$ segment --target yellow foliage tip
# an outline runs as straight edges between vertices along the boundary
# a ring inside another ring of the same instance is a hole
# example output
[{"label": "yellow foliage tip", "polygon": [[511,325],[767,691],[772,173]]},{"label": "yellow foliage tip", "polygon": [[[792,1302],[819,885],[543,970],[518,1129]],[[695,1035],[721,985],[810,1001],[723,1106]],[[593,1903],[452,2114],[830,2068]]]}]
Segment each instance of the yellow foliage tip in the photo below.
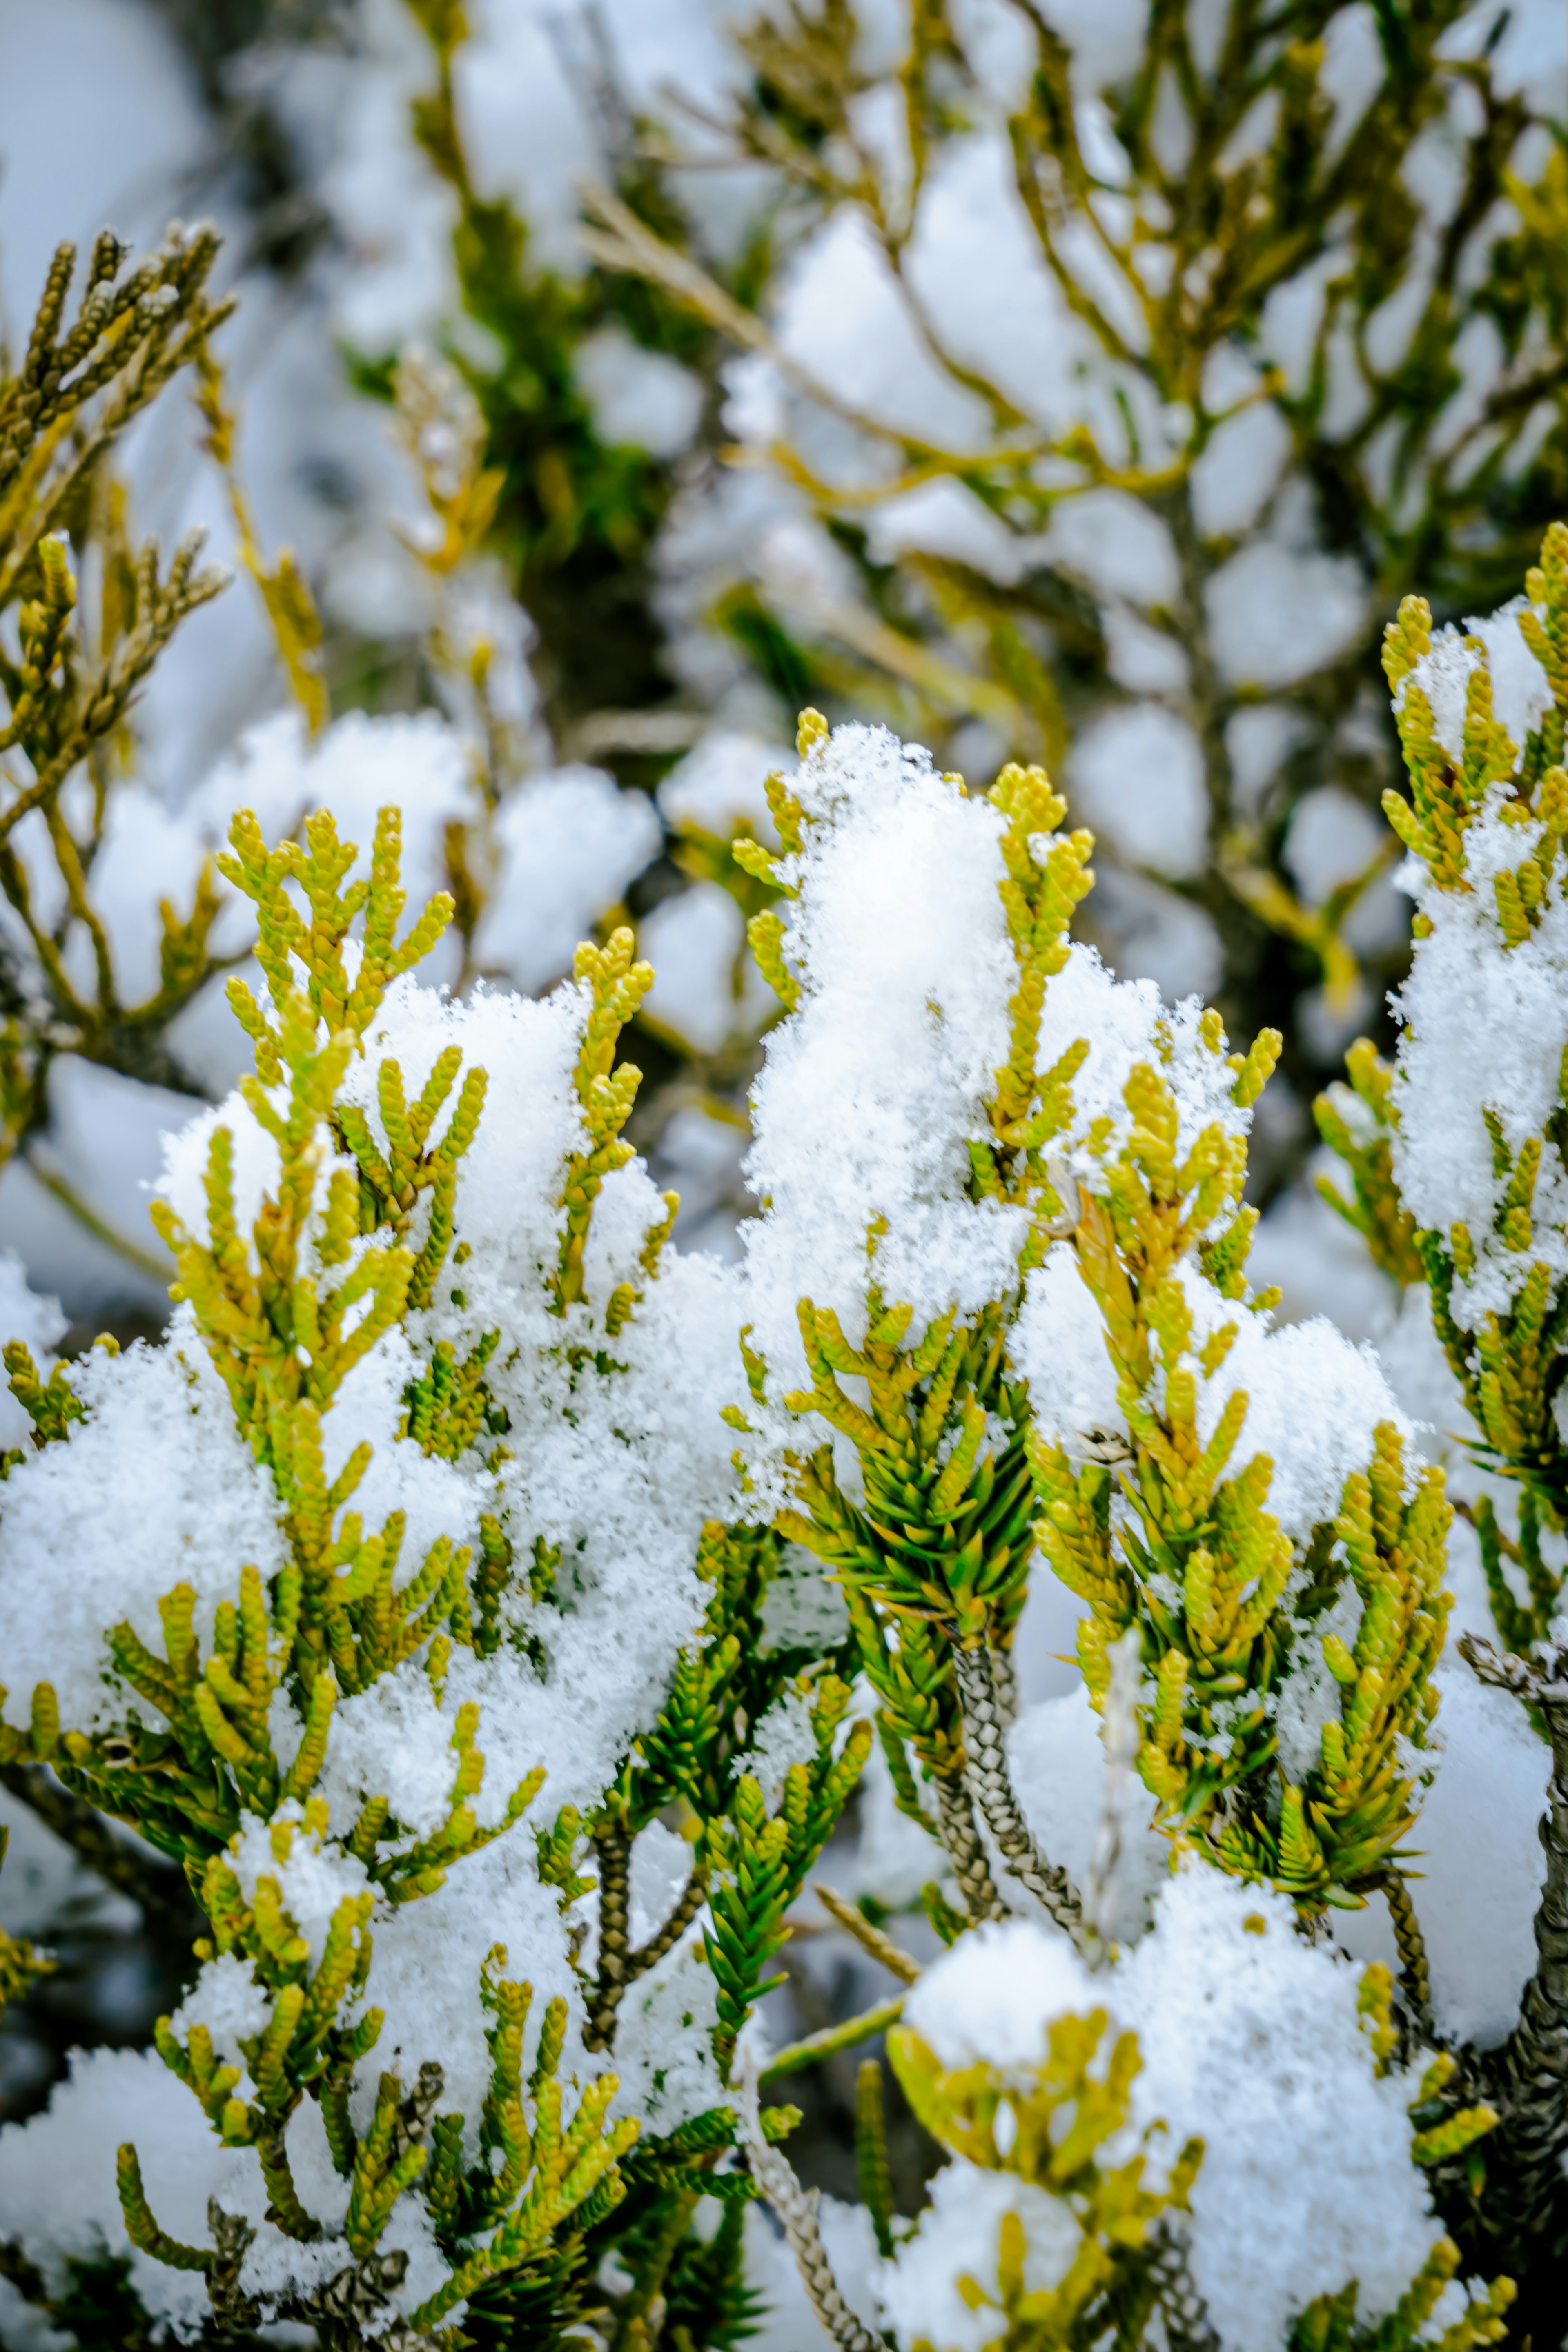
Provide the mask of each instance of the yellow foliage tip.
[{"label": "yellow foliage tip", "polygon": [[1236,1074],[1232,1090],[1232,1099],[1239,1108],[1249,1109],[1255,1105],[1276,1066],[1283,1045],[1282,1034],[1272,1028],[1265,1028],[1258,1033],[1245,1056],[1232,1056],[1230,1066]]}]

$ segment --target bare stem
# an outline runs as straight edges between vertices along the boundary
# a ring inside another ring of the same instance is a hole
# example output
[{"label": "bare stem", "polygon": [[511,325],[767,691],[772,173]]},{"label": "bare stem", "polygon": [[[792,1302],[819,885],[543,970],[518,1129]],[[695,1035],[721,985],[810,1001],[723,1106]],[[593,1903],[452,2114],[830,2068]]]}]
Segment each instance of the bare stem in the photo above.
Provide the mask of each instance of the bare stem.
[{"label": "bare stem", "polygon": [[972,1920],[1000,1919],[1008,1916],[992,1880],[984,1849],[975,1822],[973,1802],[963,1778],[937,1771],[934,1776],[942,1841]]},{"label": "bare stem", "polygon": [[1431,2032],[1430,1977],[1425,1939],[1406,1880],[1392,1873],[1384,1882],[1384,1892],[1392,1921],[1400,1964],[1400,1978],[1415,2026],[1424,2033]]},{"label": "bare stem", "polygon": [[1513,2233],[1527,2240],[1542,2240],[1562,2226],[1564,2200],[1563,2159],[1568,2148],[1568,1650],[1559,1649],[1548,1669],[1510,1654],[1500,1655],[1487,1643],[1467,1633],[1458,1643],[1459,1652],[1484,1683],[1508,1690],[1540,1711],[1552,1746],[1552,1772],[1540,1832],[1546,1857],[1546,1874],[1533,1926],[1538,1964],[1523,1995],[1520,2021],[1496,2060],[1496,2101],[1503,2116],[1493,2145],[1509,2176],[1505,2190]]},{"label": "bare stem", "polygon": [[862,1948],[907,1985],[913,1985],[921,1974],[920,1963],[900,1948],[857,1908],[826,1884],[817,1882],[814,1891],[832,1917],[861,1945]]},{"label": "bare stem", "polygon": [[747,2134],[749,2165],[754,2179],[782,2223],[815,2313],[826,2332],[844,2352],[886,2352],[885,2341],[864,2326],[845,2301],[820,2237],[816,2191],[805,2191],[783,2151],[769,2146],[762,2134],[754,2075],[743,2086],[742,2102]]},{"label": "bare stem", "polygon": [[707,1863],[695,1859],[686,1885],[671,1914],[647,1944],[634,1949],[628,1944],[630,1839],[626,1832],[613,1829],[595,1837],[594,1844],[600,1873],[601,1903],[600,1955],[595,1997],[584,2035],[584,2046],[594,2051],[613,2047],[618,2007],[627,1987],[672,1950],[705,1900],[709,1878]]},{"label": "bare stem", "polygon": [[1007,1773],[1002,1721],[996,1700],[990,1653],[982,1647],[969,1649],[954,1645],[953,1655],[963,1713],[968,1784],[1013,1876],[1040,1901],[1060,1927],[1078,1937],[1084,1927],[1081,1902],[1066,1872],[1047,1860],[1024,1819]]}]

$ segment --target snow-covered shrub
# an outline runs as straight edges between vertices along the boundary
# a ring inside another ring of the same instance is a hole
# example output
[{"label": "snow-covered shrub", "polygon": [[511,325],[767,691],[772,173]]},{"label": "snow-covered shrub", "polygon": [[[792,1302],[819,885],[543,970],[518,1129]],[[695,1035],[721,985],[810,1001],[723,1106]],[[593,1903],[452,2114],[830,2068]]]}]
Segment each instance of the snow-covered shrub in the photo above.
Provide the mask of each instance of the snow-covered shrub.
[{"label": "snow-covered shrub", "polygon": [[[176,1861],[205,1919],[188,1990],[147,2051],[84,2053],[43,2114],[0,2134],[6,2333],[88,2343],[105,2307],[125,2333],[232,2341],[286,2322],[328,2344],[732,2343],[772,2294],[774,2341],[976,2352],[985,2346],[1405,2347],[1550,2339],[1563,2239],[1567,1664],[1546,1588],[1561,1512],[1544,1420],[1558,1394],[1553,1129],[1563,1027],[1550,978],[1567,677],[1568,533],[1552,532],[1522,601],[1460,642],[1406,605],[1389,645],[1415,797],[1390,813],[1415,856],[1424,923],[1400,1066],[1354,1133],[1363,1223],[1420,1254],[1487,1469],[1529,1498],[1488,1556],[1512,1654],[1500,1657],[1447,1570],[1451,1507],[1380,1361],[1323,1323],[1284,1328],[1247,1279],[1247,1137],[1279,1040],[1231,1053],[1217,1014],[1112,976],[1070,930],[1093,847],[1040,768],[1009,767],[983,796],[880,729],[802,719],[797,764],[767,782],[775,848],[740,853],[765,893],[750,939],[782,1004],[753,1091],[755,1216],[738,1263],[671,1251],[674,1213],[624,1136],[639,1080],[617,1047],[654,975],[618,929],[542,1001],[421,980],[452,907],[439,895],[405,928],[395,807],[363,856],[322,808],[277,841],[242,809],[217,870],[254,918],[256,976],[228,988],[255,1068],[169,1141],[156,1217],[179,1273],[167,1336],[52,1366],[45,1320],[5,1360],[31,1431],[0,1483],[1,1760]],[[897,2080],[946,2160],[918,2215],[894,2210],[875,2056],[858,2099],[861,2209],[817,2206],[785,2153],[799,2114],[759,2095],[886,2030]],[[825,2033],[776,2049],[762,2006],[796,1930],[827,1922],[900,1990]],[[924,1868],[918,1898],[847,1901],[829,1848],[870,1757]],[[1103,1769],[1051,1698],[1014,1717],[1025,1612],[1053,1582],[1077,1596],[1082,1691],[1102,1727]],[[1535,1004],[1519,1075],[1479,1055]],[[1457,1606],[1479,1683],[1454,1684],[1443,1636]],[[1511,1859],[1549,1781],[1542,1907],[1540,1862]],[[778,2217],[801,2284],[788,2295],[762,2203]],[[811,1601],[803,1555],[830,1571],[843,1607]],[[7,1943],[7,1988],[37,1963]]]}]

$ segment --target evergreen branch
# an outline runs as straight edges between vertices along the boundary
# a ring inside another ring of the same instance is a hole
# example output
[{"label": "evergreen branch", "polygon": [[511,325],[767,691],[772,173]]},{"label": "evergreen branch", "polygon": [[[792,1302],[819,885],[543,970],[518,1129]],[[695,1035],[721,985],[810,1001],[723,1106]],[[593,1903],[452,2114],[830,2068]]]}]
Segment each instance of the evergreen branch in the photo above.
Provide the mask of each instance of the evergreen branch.
[{"label": "evergreen branch", "polygon": [[865,2011],[836,2026],[829,2026],[787,2045],[767,2061],[756,2078],[763,2087],[882,2032],[900,2020],[904,2004],[901,1997]]},{"label": "evergreen branch", "polygon": [[820,1881],[814,1885],[814,1892],[833,1918],[859,1943],[863,1949],[908,1986],[917,1982],[921,1972],[920,1963],[898,1947],[856,1906],[846,1901],[835,1889]]},{"label": "evergreen branch", "polygon": [[26,1804],[47,1828],[70,1846],[85,1864],[106,1884],[136,1901],[152,1930],[165,1923],[182,1935],[192,1910],[185,1874],[156,1853],[115,1834],[98,1809],[65,1789],[45,1767],[21,1763],[0,1764],[0,1782]]}]

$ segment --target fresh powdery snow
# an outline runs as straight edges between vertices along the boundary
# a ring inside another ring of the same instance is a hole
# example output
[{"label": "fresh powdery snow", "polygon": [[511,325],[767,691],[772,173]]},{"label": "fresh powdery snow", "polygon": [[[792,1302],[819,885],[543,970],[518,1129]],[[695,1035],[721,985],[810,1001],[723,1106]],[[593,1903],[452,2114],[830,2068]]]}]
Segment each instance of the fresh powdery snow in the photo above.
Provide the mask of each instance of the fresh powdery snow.
[{"label": "fresh powdery snow", "polygon": [[[1401,877],[1428,924],[1395,1003],[1405,1024],[1399,1052],[1394,1167],[1405,1202],[1419,1223],[1447,1235],[1457,1223],[1466,1225],[1479,1257],[1473,1276],[1454,1285],[1450,1307],[1462,1328],[1478,1328],[1488,1313],[1504,1313],[1538,1261],[1559,1278],[1568,1270],[1568,1180],[1556,1144],[1543,1140],[1531,1207],[1533,1231],[1528,1249],[1510,1248],[1494,1229],[1510,1178],[1500,1169],[1486,1113],[1497,1123],[1511,1162],[1530,1138],[1541,1138],[1559,1102],[1564,1045],[1568,1044],[1568,904],[1561,856],[1552,867],[1537,921],[1517,946],[1506,945],[1493,886],[1498,875],[1516,870],[1542,841],[1541,822],[1514,823],[1507,814],[1510,788],[1498,783],[1464,833],[1464,888],[1439,888],[1415,860],[1407,861]],[[1494,713],[1519,754],[1552,702],[1550,684],[1519,629],[1521,597],[1486,619],[1442,631],[1397,690],[1396,707],[1415,688],[1428,698],[1437,741],[1453,761],[1461,757],[1468,683],[1484,661],[1492,680]]]},{"label": "fresh powdery snow", "polygon": [[[1152,1931],[1105,1973],[1091,1975],[1058,1932],[1024,1921],[978,1929],[928,1971],[905,2005],[905,2019],[951,2069],[983,2062],[1019,2083],[1044,2058],[1052,2019],[1104,2009],[1118,2028],[1135,2032],[1142,2058],[1124,2148],[1108,2148],[1107,2161],[1125,2161],[1151,2126],[1166,2127],[1149,2145],[1154,2178],[1193,2135],[1206,2146],[1192,2202],[1192,2272],[1227,2352],[1274,2352],[1306,2304],[1358,2278],[1363,2319],[1391,2313],[1439,2234],[1424,2179],[1409,2160],[1411,2079],[1394,2071],[1380,2081],[1357,2010],[1358,1970],[1296,1936],[1286,1899],[1190,1864],[1160,1894]],[[914,2242],[896,2255],[884,2293],[902,2346],[931,2334],[923,2315],[933,2301],[956,2328],[962,2305],[939,2283],[930,2252],[939,2231],[946,2268],[994,2283],[998,2224],[1005,2210],[1020,2213],[1047,2284],[1064,2273],[1078,2238],[1058,2205],[1044,2229],[1038,2192],[1004,2174],[969,2178],[973,2168],[954,2158]],[[937,2340],[979,2350],[988,2335],[948,2330]]]}]

